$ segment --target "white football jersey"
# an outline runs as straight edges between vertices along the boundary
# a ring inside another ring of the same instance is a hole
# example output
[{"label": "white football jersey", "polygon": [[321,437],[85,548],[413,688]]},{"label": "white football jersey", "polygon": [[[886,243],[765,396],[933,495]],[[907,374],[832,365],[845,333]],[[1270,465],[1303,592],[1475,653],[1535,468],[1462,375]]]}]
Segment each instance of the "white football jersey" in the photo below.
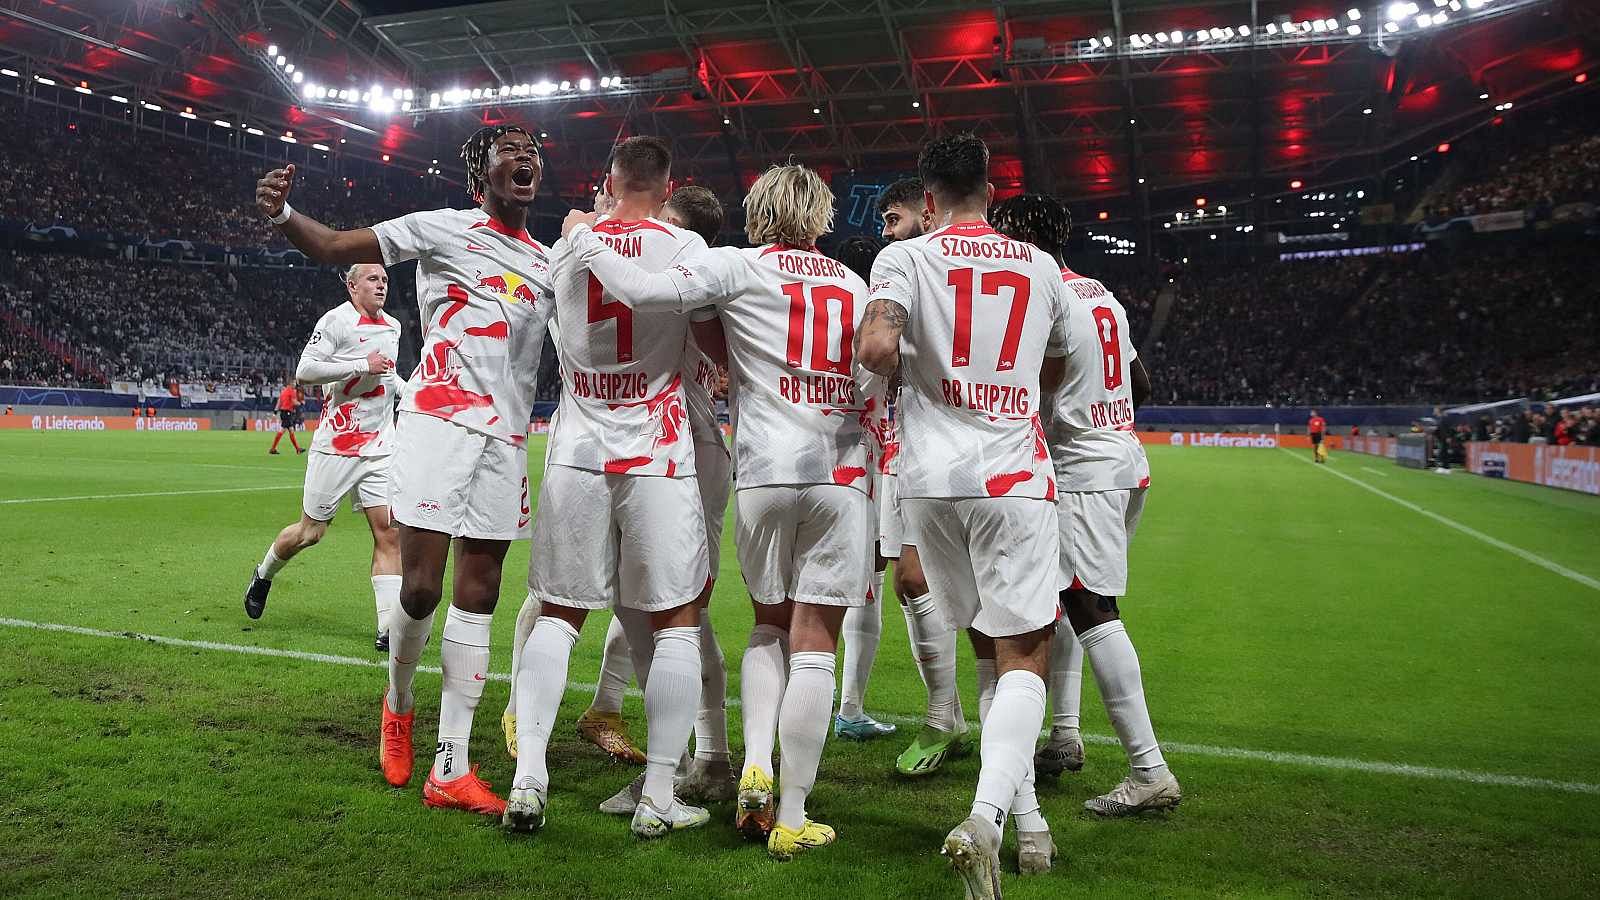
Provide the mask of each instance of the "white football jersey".
[{"label": "white football jersey", "polygon": [[[555,255],[556,306],[560,326],[557,347],[562,377],[562,396],[550,426],[549,463],[605,473],[675,477],[695,474],[693,439],[687,419],[681,370],[688,336],[688,316],[676,311],[636,310],[607,291],[565,242],[557,245]],[[657,219],[630,221],[611,219],[596,223],[591,232],[617,253],[648,271],[657,272],[705,248],[704,240],[693,233]]]},{"label": "white football jersey", "polygon": [[323,314],[302,353],[301,361],[350,366],[349,376],[326,384],[323,391],[324,411],[312,438],[310,451],[336,455],[377,457],[390,454],[393,441],[394,402],[399,380],[393,372],[372,374],[366,372],[366,356],[375,350],[391,361],[397,357],[401,327],[395,318],[380,310],[378,317],[367,317],[348,301]]},{"label": "white football jersey", "polygon": [[520,447],[525,446],[534,398],[534,389],[546,327],[553,309],[549,265],[545,249],[523,230],[515,232],[482,210],[440,209],[409,214],[374,226],[386,265],[417,259],[417,290],[420,318],[424,331],[420,362],[405,389],[400,410],[435,416]]},{"label": "white football jersey", "polygon": [[691,334],[686,343],[681,371],[688,420],[693,439],[697,443],[712,443],[725,448],[724,438],[718,421],[714,397],[720,381],[717,364],[699,348]]},{"label": "white football jersey", "polygon": [[1147,487],[1150,479],[1146,454],[1135,432],[1130,369],[1136,356],[1124,307],[1101,282],[1064,269],[1060,272],[1066,291],[1069,324],[1066,344],[1049,355],[1065,355],[1065,375],[1050,404],[1046,433],[1062,491],[1087,492]]},{"label": "white football jersey", "polygon": [[901,388],[897,410],[900,441],[898,487],[901,498],[1017,497],[1055,499],[1055,479],[1041,425],[1039,375],[1047,345],[1060,346],[1065,340],[1066,310],[1060,273],[1050,255],[1027,243],[1009,240],[981,221],[949,225],[921,237],[889,244],[875,260],[870,297],[900,304],[909,316],[901,338]]},{"label": "white football jersey", "polygon": [[853,363],[853,340],[866,306],[866,285],[840,263],[817,252],[778,245],[747,249],[717,248],[704,251],[656,276],[640,277],[639,270],[605,254],[587,234],[579,234],[579,249],[608,283],[656,305],[667,299],[677,308],[698,310],[697,318],[711,315],[707,307],[715,307],[723,323],[731,368],[730,407],[734,428],[734,456],[739,487],[805,484],[840,484],[870,494],[871,442],[867,429],[868,399],[883,389],[880,380]]}]

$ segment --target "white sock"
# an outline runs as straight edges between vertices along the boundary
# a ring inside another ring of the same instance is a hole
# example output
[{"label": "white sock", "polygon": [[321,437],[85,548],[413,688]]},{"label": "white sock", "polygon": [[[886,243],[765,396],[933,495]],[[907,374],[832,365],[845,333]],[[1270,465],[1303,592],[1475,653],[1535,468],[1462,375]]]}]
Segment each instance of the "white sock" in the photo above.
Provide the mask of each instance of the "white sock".
[{"label": "white sock", "polygon": [[1121,620],[1114,620],[1090,629],[1078,637],[1089,659],[1110,719],[1129,760],[1133,775],[1139,780],[1154,781],[1166,773],[1166,766],[1155,737],[1145,701],[1138,657]]},{"label": "white sock", "polygon": [[658,809],[666,810],[673,801],[673,775],[685,750],[699,705],[701,659],[699,645],[699,627],[662,628],[655,634],[655,647],[644,697],[647,724],[646,773],[641,795]]},{"label": "white sock", "polygon": [[710,621],[707,608],[700,611],[700,648],[702,661],[701,678],[701,701],[694,728],[696,749],[694,754],[697,759],[728,761],[730,754],[726,708],[727,681],[725,658]]},{"label": "white sock", "polygon": [[262,562],[257,568],[257,576],[270,581],[288,562],[277,557],[272,546],[270,546]]},{"label": "white sock", "polygon": [[387,633],[389,629],[389,618],[392,612],[398,605],[402,575],[380,575],[370,577],[375,600],[377,623],[377,631]]},{"label": "white sock", "polygon": [[944,612],[938,606],[933,595],[929,593],[906,601],[904,609],[914,657],[928,692],[926,723],[945,732],[960,730],[962,716],[956,680],[956,634]]},{"label": "white sock", "polygon": [[492,613],[471,613],[452,606],[448,611],[441,643],[441,664],[443,680],[439,718],[438,741],[432,776],[439,782],[453,781],[471,771],[468,748],[474,714],[484,692],[489,666]]},{"label": "white sock", "polygon": [[835,661],[835,653],[810,651],[792,653],[788,681],[781,704],[778,731],[782,751],[777,824],[797,831],[805,825],[805,801],[814,786],[832,709]]},{"label": "white sock", "polygon": [[397,714],[405,714],[413,709],[414,701],[412,690],[415,675],[422,653],[431,634],[434,617],[433,612],[423,619],[413,619],[402,606],[396,605],[391,614],[390,625],[389,686],[387,701],[390,710]]},{"label": "white sock", "polygon": [[614,618],[620,622],[624,634],[634,676],[642,693],[646,689],[656,642],[655,630],[651,624],[649,613],[618,605],[613,611]]},{"label": "white sock", "polygon": [[864,697],[882,632],[881,604],[874,600],[863,606],[849,608],[845,613],[842,629],[844,663],[840,693],[839,715],[847,719],[858,720],[864,715]]},{"label": "white sock", "polygon": [[1051,651],[1049,682],[1052,734],[1061,731],[1078,732],[1080,725],[1081,690],[1084,650],[1067,618],[1063,616],[1059,622],[1054,635]]},{"label": "white sock", "polygon": [[515,623],[511,657],[510,678],[512,686],[505,711],[506,715],[516,716],[517,687],[522,651],[542,611],[542,603],[530,595],[526,598],[518,613]]},{"label": "white sock", "polygon": [[996,661],[992,659],[976,658],[977,697],[979,706],[979,715],[980,731],[991,707],[998,678]]},{"label": "white sock", "polygon": [[620,620],[614,616],[607,630],[602,656],[600,673],[594,698],[589,709],[601,713],[620,715],[624,693],[633,675],[633,666],[630,654],[629,643]]},{"label": "white sock", "polygon": [[[1041,812],[1034,788],[1034,777],[1031,765],[1029,773],[1010,808],[1019,831],[1038,831],[1047,830],[1048,826]],[[998,681],[996,660],[979,658],[976,661],[980,731],[986,726],[988,714],[991,708]]]},{"label": "white sock", "polygon": [[1035,740],[1043,722],[1045,701],[1045,683],[1036,675],[1021,668],[1003,673],[998,679],[993,701],[985,721],[985,736],[981,743],[981,769],[972,812],[994,823],[997,829],[1003,829],[1005,810],[1011,809],[1031,772]]},{"label": "white sock", "polygon": [[519,653],[521,658],[514,694],[516,700],[518,753],[514,787],[548,790],[549,784],[546,756],[549,741],[565,689],[571,652],[579,634],[567,621],[541,615]]},{"label": "white sock", "polygon": [[756,625],[752,630],[748,646],[741,665],[741,694],[745,756],[741,772],[753,764],[770,777],[773,773],[772,760],[777,722],[787,679],[787,632],[773,625]]}]

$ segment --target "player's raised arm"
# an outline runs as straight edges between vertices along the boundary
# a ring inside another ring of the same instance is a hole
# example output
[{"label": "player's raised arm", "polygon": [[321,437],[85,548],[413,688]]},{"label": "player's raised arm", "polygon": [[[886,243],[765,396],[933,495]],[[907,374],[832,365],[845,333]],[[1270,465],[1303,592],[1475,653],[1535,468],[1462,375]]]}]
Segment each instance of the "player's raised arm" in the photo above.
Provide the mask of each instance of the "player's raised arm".
[{"label": "player's raised arm", "polygon": [[720,261],[718,251],[704,251],[691,260],[676,264],[661,272],[647,272],[612,249],[591,230],[596,215],[573,210],[563,222],[563,236],[575,257],[599,280],[611,296],[639,311],[665,310],[685,312],[731,299],[722,270],[738,262],[734,259]]},{"label": "player's raised arm", "polygon": [[257,209],[282,232],[295,247],[317,262],[329,265],[343,265],[361,263],[384,263],[383,255],[375,232],[370,227],[344,231],[332,229],[293,209],[287,201],[293,185],[295,166],[290,164],[283,168],[270,171],[258,180],[255,197]]}]

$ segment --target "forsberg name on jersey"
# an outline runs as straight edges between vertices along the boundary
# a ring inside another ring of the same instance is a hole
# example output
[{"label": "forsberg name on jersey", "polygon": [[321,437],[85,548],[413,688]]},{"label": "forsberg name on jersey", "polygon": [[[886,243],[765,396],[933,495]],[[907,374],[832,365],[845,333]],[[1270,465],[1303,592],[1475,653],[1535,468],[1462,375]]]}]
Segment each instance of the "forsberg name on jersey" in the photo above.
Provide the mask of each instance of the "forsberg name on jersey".
[{"label": "forsberg name on jersey", "polygon": [[939,241],[940,253],[947,257],[957,256],[969,258],[1032,261],[1032,247],[1027,244],[1010,240],[982,241],[956,237],[941,237]]},{"label": "forsberg name on jersey", "polygon": [[811,277],[823,277],[843,279],[847,270],[842,263],[816,253],[785,253],[777,255],[777,266],[780,271],[786,274]]},{"label": "forsberg name on jersey", "polygon": [[823,374],[808,374],[779,377],[779,394],[796,405],[854,408],[858,406],[855,382],[850,376]]},{"label": "forsberg name on jersey", "polygon": [[946,404],[952,407],[969,409],[993,415],[1012,417],[1026,417],[1032,414],[1031,402],[1028,389],[1024,387],[977,382],[965,382],[949,379],[941,379],[941,388]]}]

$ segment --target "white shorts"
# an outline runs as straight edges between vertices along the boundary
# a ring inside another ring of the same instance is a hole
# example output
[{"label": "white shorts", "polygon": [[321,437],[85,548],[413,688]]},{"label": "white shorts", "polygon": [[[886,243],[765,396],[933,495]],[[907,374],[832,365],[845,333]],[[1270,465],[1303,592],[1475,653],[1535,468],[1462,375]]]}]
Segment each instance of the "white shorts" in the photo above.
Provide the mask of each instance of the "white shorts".
[{"label": "white shorts", "polygon": [[898,559],[902,554],[904,544],[915,543],[907,538],[904,518],[898,494],[898,477],[893,474],[880,474],[878,478],[876,498],[878,554],[887,559]]},{"label": "white shorts", "polygon": [[540,602],[590,610],[620,605],[647,613],[676,608],[697,598],[706,584],[709,569],[703,511],[696,478],[608,474],[559,465],[548,465],[543,478],[534,528],[529,573],[529,596]]},{"label": "white shorts", "polygon": [[397,421],[395,449],[390,468],[390,512],[396,521],[417,528],[446,533],[452,536],[494,540],[513,540],[526,537],[530,521],[526,450],[431,415],[402,412]]},{"label": "white shorts", "polygon": [[953,499],[905,498],[900,504],[918,539],[917,547],[929,586],[957,628],[971,628],[990,637],[1008,637],[1037,630],[1056,622],[1059,609],[1059,537],[1056,506],[1054,502],[1029,498],[1000,497]]},{"label": "white shorts", "polygon": [[696,475],[704,516],[710,577],[716,578],[720,567],[720,548],[729,496],[732,488],[732,460],[724,445],[719,443],[695,442]]},{"label": "white shorts", "polygon": [[339,503],[346,495],[350,495],[352,511],[357,512],[367,508],[387,506],[389,502],[389,456],[344,456],[313,451],[308,454],[302,508],[305,516],[326,523],[335,517]]},{"label": "white shorts", "polygon": [[757,603],[778,604],[786,599],[809,604],[850,607],[866,606],[874,565],[871,543],[873,505],[867,495],[856,489],[839,485],[777,485],[740,488],[736,495],[736,550],[746,586]]},{"label": "white shorts", "polygon": [[1064,492],[1059,495],[1060,561],[1062,576],[1074,588],[1109,597],[1122,597],[1126,592],[1128,550],[1142,514],[1147,488],[1090,492]]}]

